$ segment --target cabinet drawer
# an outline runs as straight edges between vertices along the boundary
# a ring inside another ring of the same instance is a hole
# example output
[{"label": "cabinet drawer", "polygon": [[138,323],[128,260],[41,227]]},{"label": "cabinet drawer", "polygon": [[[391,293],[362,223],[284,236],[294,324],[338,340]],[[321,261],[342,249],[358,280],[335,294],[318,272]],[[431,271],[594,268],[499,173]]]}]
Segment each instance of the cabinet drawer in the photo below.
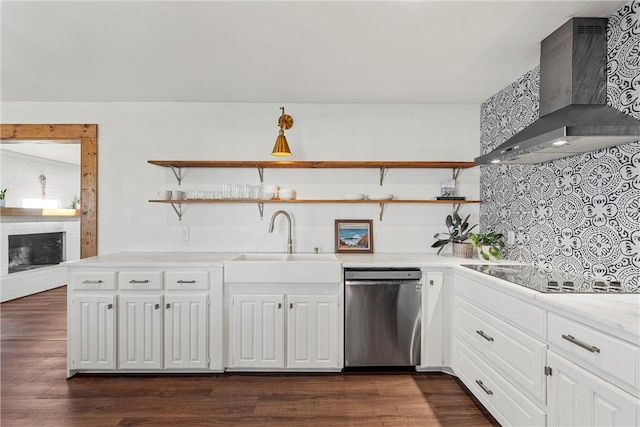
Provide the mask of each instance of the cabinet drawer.
[{"label": "cabinet drawer", "polygon": [[179,289],[200,290],[209,289],[209,276],[208,272],[167,272],[165,277],[166,279],[166,285],[167,289]]},{"label": "cabinet drawer", "polygon": [[617,379],[637,389],[637,365],[636,360],[638,348],[631,344],[588,326],[549,312],[549,342],[552,346],[570,354],[572,360],[579,365],[589,369],[589,366],[596,368]]},{"label": "cabinet drawer", "polygon": [[125,290],[137,290],[152,289],[157,290],[162,289],[163,285],[162,274],[161,270],[154,272],[122,272],[118,273],[118,278],[119,288]]},{"label": "cabinet drawer", "polygon": [[502,425],[527,426],[546,426],[546,414],[504,378],[483,361],[461,341],[456,339],[454,344],[455,372],[476,397]]},{"label": "cabinet drawer", "polygon": [[116,272],[104,273],[95,273],[79,272],[72,274],[73,290],[116,290]]},{"label": "cabinet drawer", "polygon": [[479,354],[516,385],[521,390],[537,400],[540,404],[544,404],[546,397],[546,385],[544,371],[546,359],[546,344],[538,340],[459,297],[455,297],[456,321],[455,336],[463,340],[474,352]]},{"label": "cabinet drawer", "polygon": [[455,284],[456,292],[481,307],[512,324],[530,333],[543,339],[546,337],[546,315],[545,310],[534,306],[526,302],[510,296],[482,284],[480,282],[474,281],[457,274]]}]

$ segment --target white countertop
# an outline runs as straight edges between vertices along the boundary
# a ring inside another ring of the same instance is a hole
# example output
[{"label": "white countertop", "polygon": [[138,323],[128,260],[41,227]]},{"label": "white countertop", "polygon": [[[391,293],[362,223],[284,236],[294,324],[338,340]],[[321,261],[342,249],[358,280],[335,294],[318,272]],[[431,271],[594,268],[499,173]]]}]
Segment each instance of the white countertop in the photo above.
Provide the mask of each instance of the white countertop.
[{"label": "white countertop", "polygon": [[[411,253],[391,253],[387,254],[376,253],[372,254],[336,254],[344,267],[391,267],[452,268],[457,272],[491,284],[513,295],[520,297],[551,311],[573,317],[628,341],[640,343],[640,294],[545,294],[459,266],[463,264],[487,264],[477,259],[467,259],[429,254]],[[124,252],[88,258],[76,261],[64,262],[62,266],[73,267],[189,267],[218,267],[240,253],[231,252]]]},{"label": "white countertop", "polygon": [[123,252],[96,256],[60,264],[66,267],[151,267],[165,266],[170,267],[190,266],[205,267],[222,266],[222,262],[231,258],[237,255],[237,253],[217,252]]}]

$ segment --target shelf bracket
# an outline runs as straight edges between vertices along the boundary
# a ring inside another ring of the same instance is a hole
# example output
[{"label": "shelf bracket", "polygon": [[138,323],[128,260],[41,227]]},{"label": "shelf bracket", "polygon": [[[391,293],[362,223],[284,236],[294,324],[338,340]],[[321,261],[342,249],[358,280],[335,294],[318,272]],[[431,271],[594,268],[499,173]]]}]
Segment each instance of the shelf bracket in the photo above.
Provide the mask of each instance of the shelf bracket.
[{"label": "shelf bracket", "polygon": [[264,203],[262,202],[258,202],[258,207],[260,215],[260,219],[262,220],[263,219],[264,209]]},{"label": "shelf bracket", "polygon": [[382,221],[384,212],[387,205],[384,203],[379,203],[380,207],[379,220]]},{"label": "shelf bracket", "polygon": [[380,168],[380,186],[384,185],[383,184],[384,179],[387,169],[383,166],[381,167]]},{"label": "shelf bracket", "polygon": [[258,171],[260,182],[260,184],[263,184],[264,180],[264,169],[262,166],[258,165],[256,165],[256,167]]},{"label": "shelf bracket", "polygon": [[182,216],[182,203],[173,203],[172,201],[171,205],[178,217],[181,222]]},{"label": "shelf bracket", "polygon": [[463,168],[453,168],[452,171],[452,176],[453,180],[457,180],[458,176],[462,169]]},{"label": "shelf bracket", "polygon": [[176,179],[177,179],[178,185],[181,185],[182,176],[180,167],[176,167],[172,165],[170,165],[170,167]]}]

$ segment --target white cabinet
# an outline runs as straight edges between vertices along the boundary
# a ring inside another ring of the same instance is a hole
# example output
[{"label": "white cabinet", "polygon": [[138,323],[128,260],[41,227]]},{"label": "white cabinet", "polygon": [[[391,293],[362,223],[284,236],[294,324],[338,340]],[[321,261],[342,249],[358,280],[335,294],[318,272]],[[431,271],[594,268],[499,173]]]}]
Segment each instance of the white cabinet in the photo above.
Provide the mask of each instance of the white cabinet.
[{"label": "white cabinet", "polygon": [[338,331],[338,296],[333,295],[236,294],[232,296],[231,323],[231,341],[232,351],[230,364],[232,368],[307,369],[339,368],[340,341]]},{"label": "white cabinet", "polygon": [[529,302],[498,291],[481,282],[459,275],[455,281],[454,314],[454,344],[453,369],[463,382],[499,422],[505,425],[545,425],[546,390],[545,369],[547,344],[541,339],[545,334],[545,311]]},{"label": "white cabinet", "polygon": [[122,267],[73,267],[69,269],[70,285],[68,292],[69,315],[68,320],[68,375],[83,371],[125,370],[129,372],[169,371],[176,372],[188,370],[193,372],[222,371],[223,334],[222,329],[223,306],[222,285],[222,268],[131,267],[129,260]]},{"label": "white cabinet", "polygon": [[292,368],[335,368],[338,363],[338,341],[337,337],[338,307],[338,298],[334,295],[288,295],[287,300],[288,307],[287,322],[287,367]]},{"label": "white cabinet", "polygon": [[444,276],[443,272],[424,272],[422,299],[422,325],[421,348],[421,367],[426,368],[439,368],[444,366],[443,351],[444,342],[443,335],[443,315],[444,311],[443,302],[443,288]]},{"label": "white cabinet", "polygon": [[235,295],[232,301],[232,338],[233,354],[231,363],[233,367],[251,367],[284,368],[284,312],[283,308],[284,302],[284,295]]},{"label": "white cabinet", "polygon": [[70,365],[72,369],[115,369],[116,365],[116,299],[115,295],[107,295],[88,293],[73,296],[71,303],[71,321],[73,328],[69,330],[70,342],[69,346],[70,354]]},{"label": "white cabinet", "polygon": [[548,351],[548,363],[551,368],[551,374],[548,378],[548,426],[601,426],[605,427],[624,426],[638,426],[638,399],[621,390],[604,380],[571,362],[553,351]]},{"label": "white cabinet", "polygon": [[207,339],[208,327],[208,299],[206,294],[168,294],[165,298],[165,324],[164,332],[165,360],[164,364],[165,368],[206,368],[208,364],[208,343]]}]

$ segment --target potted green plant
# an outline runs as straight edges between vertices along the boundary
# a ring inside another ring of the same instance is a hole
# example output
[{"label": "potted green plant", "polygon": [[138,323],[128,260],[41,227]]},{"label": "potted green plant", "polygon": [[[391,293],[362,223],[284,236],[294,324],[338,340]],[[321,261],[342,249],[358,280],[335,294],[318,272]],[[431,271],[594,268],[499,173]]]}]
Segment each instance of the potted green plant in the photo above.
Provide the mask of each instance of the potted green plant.
[{"label": "potted green plant", "polygon": [[5,207],[6,203],[6,196],[7,188],[0,190],[0,207]]},{"label": "potted green plant", "polygon": [[478,248],[478,258],[488,261],[498,261],[502,256],[502,251],[505,247],[505,243],[503,239],[503,235],[500,233],[488,232],[490,233],[485,233],[471,234],[469,237],[473,245]]},{"label": "potted green plant", "polygon": [[471,231],[478,225],[469,226],[469,214],[463,220],[458,213],[459,205],[455,210],[453,214],[446,217],[446,224],[448,232],[435,234],[433,238],[438,239],[430,246],[433,248],[438,248],[438,256],[447,244],[452,243],[452,254],[457,257],[470,258],[473,256],[473,246],[469,243],[465,243],[469,238]]}]

